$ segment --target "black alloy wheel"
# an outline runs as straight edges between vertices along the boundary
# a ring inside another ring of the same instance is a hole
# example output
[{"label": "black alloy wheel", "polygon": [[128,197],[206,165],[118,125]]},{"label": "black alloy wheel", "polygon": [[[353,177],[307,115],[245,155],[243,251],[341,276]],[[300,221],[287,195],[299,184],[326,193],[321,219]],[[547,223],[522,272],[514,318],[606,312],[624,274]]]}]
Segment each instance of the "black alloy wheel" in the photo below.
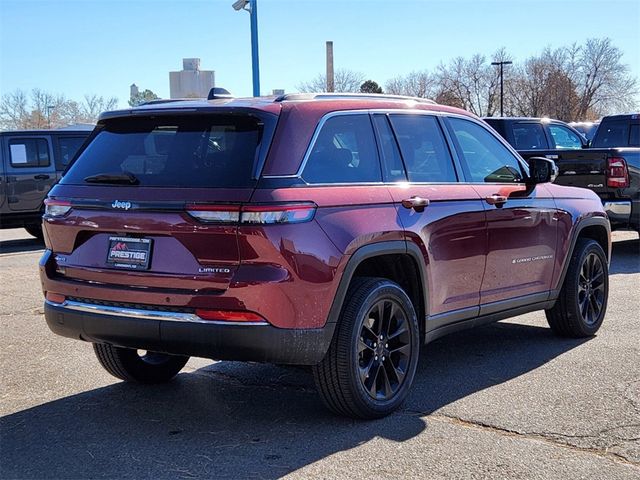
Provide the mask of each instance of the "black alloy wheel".
[{"label": "black alloy wheel", "polygon": [[406,315],[401,306],[394,298],[386,298],[379,301],[372,306],[363,320],[359,344],[358,361],[360,381],[363,387],[373,399],[385,401],[391,399],[400,388],[406,376],[412,353],[411,332]]}]

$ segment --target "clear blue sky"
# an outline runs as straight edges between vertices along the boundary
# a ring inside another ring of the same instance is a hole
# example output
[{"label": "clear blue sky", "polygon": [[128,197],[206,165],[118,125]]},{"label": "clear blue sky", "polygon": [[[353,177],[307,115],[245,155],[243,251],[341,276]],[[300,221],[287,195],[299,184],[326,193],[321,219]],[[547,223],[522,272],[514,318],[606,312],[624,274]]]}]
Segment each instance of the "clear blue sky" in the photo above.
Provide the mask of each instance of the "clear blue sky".
[{"label": "clear blue sky", "polygon": [[[636,0],[565,1],[527,0],[482,1],[312,0],[258,0],[262,93],[269,93],[274,87],[294,91],[297,84],[323,71],[325,40],[333,40],[336,68],[347,68],[358,71],[382,84],[389,78],[415,70],[432,68],[454,57],[483,53],[489,55],[503,45],[517,61],[538,52],[545,46],[558,47],[590,38],[609,36],[624,53],[623,61],[629,65],[636,77],[640,77],[640,2]],[[152,90],[162,97],[169,97],[168,71],[182,69],[182,57],[201,57],[201,69],[216,70],[216,83],[239,95],[251,95],[251,72],[249,14],[232,10],[232,0],[129,0],[123,1],[91,0],[0,0],[0,94],[19,88],[29,90],[36,87],[77,99],[88,93],[118,97],[121,106],[127,103],[130,83]]]}]

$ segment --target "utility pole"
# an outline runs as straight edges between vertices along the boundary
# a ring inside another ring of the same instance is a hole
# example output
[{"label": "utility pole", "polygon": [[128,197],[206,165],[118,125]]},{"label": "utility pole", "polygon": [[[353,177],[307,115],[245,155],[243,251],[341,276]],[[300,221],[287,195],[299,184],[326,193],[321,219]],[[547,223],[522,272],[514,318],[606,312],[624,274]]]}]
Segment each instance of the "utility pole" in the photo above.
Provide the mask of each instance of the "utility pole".
[{"label": "utility pole", "polygon": [[500,116],[502,117],[504,116],[503,105],[504,101],[503,78],[503,65],[510,65],[513,63],[510,61],[501,61],[499,62],[492,62],[491,65],[499,66],[500,86]]},{"label": "utility pole", "polygon": [[333,41],[327,41],[326,44],[326,88],[327,92],[334,92],[335,85],[334,80],[334,72],[333,49]]}]

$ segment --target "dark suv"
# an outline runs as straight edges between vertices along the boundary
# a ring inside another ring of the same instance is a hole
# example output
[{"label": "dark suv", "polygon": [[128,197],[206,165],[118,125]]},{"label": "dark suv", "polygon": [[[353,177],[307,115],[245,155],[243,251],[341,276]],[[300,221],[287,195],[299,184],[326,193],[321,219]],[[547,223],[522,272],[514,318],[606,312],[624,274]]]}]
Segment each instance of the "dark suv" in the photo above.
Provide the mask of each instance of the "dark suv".
[{"label": "dark suv", "polygon": [[599,198],[591,191],[551,184],[555,167],[549,159],[533,159],[528,167],[514,150],[481,121],[464,111],[420,100],[385,96],[324,94],[245,99],[173,102],[102,114],[92,138],[48,197],[44,222],[47,249],[40,262],[47,324],[56,334],[92,342],[99,361],[108,372],[124,380],[152,383],[171,380],[192,356],[310,366],[324,403],[336,413],[365,418],[381,417],[396,409],[406,396],[414,378],[420,346],[447,333],[543,309],[552,329],[562,336],[593,336],[603,321],[607,303],[610,227]]}]

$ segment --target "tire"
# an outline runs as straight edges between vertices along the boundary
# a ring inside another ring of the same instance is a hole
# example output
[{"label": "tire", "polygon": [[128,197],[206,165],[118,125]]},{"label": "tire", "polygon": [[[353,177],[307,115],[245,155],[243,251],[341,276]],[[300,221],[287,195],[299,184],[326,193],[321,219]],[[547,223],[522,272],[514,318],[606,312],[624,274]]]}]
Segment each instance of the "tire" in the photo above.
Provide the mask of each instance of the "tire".
[{"label": "tire", "polygon": [[606,312],[609,284],[607,258],[601,246],[595,240],[580,238],[577,242],[573,252],[565,279],[556,304],[545,312],[550,327],[558,335],[563,337],[580,338],[594,336],[602,324]]},{"label": "tire", "polygon": [[[346,296],[346,300],[329,349],[323,360],[312,368],[315,384],[325,405],[336,414],[363,419],[381,418],[396,410],[406,398],[414,378],[418,360],[420,339],[416,313],[411,301],[399,285],[389,280],[380,278],[355,278],[352,283]],[[384,342],[380,341],[381,334]]]},{"label": "tire", "polygon": [[24,226],[25,230],[31,235],[41,240],[43,239],[43,235],[42,226],[41,224],[30,224]]},{"label": "tire", "polygon": [[172,355],[147,351],[145,355],[139,355],[137,350],[124,348],[105,344],[94,343],[93,347],[97,358],[104,369],[115,377],[125,381],[150,384],[164,383],[169,381],[177,375],[187,362],[190,357]]}]

